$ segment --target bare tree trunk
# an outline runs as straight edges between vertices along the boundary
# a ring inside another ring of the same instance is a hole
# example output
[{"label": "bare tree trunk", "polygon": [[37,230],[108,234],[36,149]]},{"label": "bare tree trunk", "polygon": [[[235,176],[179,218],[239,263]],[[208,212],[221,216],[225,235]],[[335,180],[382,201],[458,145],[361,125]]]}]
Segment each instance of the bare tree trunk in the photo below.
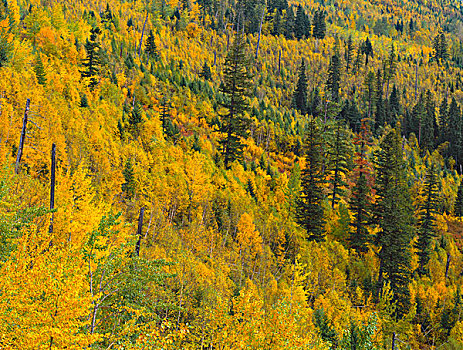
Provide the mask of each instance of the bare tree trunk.
[{"label": "bare tree trunk", "polygon": [[278,66],[278,74],[280,74],[281,70],[281,48],[279,51]]},{"label": "bare tree trunk", "polygon": [[418,63],[416,63],[415,79],[415,101],[417,98],[418,82]]},{"label": "bare tree trunk", "polygon": [[144,215],[144,208],[143,206],[140,210],[139,218],[138,223],[137,233],[138,239],[135,248],[135,255],[139,258],[140,250],[142,235],[143,217]]},{"label": "bare tree trunk", "polygon": [[[51,167],[50,188],[50,210],[54,210],[55,194],[55,182],[56,154],[56,147],[55,143],[52,144],[51,157]],[[50,219],[49,234],[53,233],[53,225],[54,213],[52,213],[51,220]]]},{"label": "bare tree trunk", "polygon": [[215,66],[216,64],[216,51],[214,51],[214,61],[212,66]]},{"label": "bare tree trunk", "polygon": [[148,18],[148,13],[149,15],[148,11],[147,11],[143,27],[141,36],[139,46],[138,54],[139,56],[141,55],[141,51],[143,40],[144,33],[146,25]]},{"label": "bare tree trunk", "polygon": [[395,332],[393,332],[392,337],[392,350],[395,350],[395,340],[396,336]]},{"label": "bare tree trunk", "polygon": [[447,253],[447,260],[446,265],[445,276],[445,280],[447,280],[449,269],[450,263],[451,261],[451,257],[450,253]]},{"label": "bare tree trunk", "polygon": [[17,152],[17,157],[15,167],[15,173],[18,174],[20,169],[20,163],[23,151],[24,143],[26,135],[28,116],[28,115],[30,107],[30,99],[27,99],[26,104],[24,115],[22,128],[19,145]]},{"label": "bare tree trunk", "polygon": [[266,8],[264,7],[263,9],[260,23],[259,32],[257,44],[256,50],[256,54],[255,58],[257,59],[258,58],[258,54],[260,42],[261,36],[262,27],[264,18],[265,10]]}]

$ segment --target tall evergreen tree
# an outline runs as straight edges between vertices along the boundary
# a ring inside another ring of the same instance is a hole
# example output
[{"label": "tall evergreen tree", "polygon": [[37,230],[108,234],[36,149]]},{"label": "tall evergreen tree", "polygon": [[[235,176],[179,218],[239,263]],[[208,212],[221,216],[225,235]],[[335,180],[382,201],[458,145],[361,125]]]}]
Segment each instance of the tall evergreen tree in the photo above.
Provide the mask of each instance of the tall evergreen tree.
[{"label": "tall evergreen tree", "polygon": [[291,39],[294,37],[295,21],[293,9],[292,7],[289,7],[286,12],[285,28],[284,35],[287,39]]},{"label": "tall evergreen tree", "polygon": [[349,170],[348,160],[351,155],[351,150],[349,146],[352,142],[349,139],[347,131],[340,121],[335,121],[333,128],[333,134],[331,139],[328,143],[328,166],[331,173],[330,179],[330,183],[332,187],[331,192],[331,206],[334,207],[344,193],[343,187],[347,184],[343,179]]},{"label": "tall evergreen tree", "polygon": [[439,107],[439,134],[438,143],[440,144],[444,142],[448,141],[448,130],[449,124],[448,103],[447,98],[445,95]]},{"label": "tall evergreen tree", "polygon": [[389,117],[387,121],[390,125],[394,126],[399,116],[402,113],[398,91],[395,84],[394,83],[388,102],[388,115]]},{"label": "tall evergreen tree", "polygon": [[45,69],[41,58],[40,56],[37,56],[36,61],[34,67],[34,71],[36,75],[37,81],[40,85],[46,85],[47,80],[46,77]]},{"label": "tall evergreen tree", "polygon": [[446,133],[448,135],[448,139],[445,141],[449,141],[448,156],[453,157],[457,164],[461,164],[462,149],[462,136],[461,132],[462,128],[461,112],[454,96],[449,107],[448,115],[449,121],[448,125],[448,129]]},{"label": "tall evergreen tree", "polygon": [[273,20],[273,26],[272,35],[276,36],[280,35],[281,31],[281,15],[279,10],[277,9],[276,8],[275,13]]},{"label": "tall evergreen tree", "polygon": [[339,102],[339,96],[341,68],[341,64],[339,54],[337,48],[334,54],[331,58],[330,64],[328,70],[328,78],[326,84],[327,89],[329,90],[331,95],[331,99],[335,102]]},{"label": "tall evergreen tree", "polygon": [[97,27],[91,29],[90,41],[88,38],[84,46],[86,51],[86,57],[82,63],[85,69],[81,73],[82,78],[89,78],[89,86],[92,90],[98,83],[97,75],[98,76],[101,64],[100,44],[97,41],[97,37],[102,31]]},{"label": "tall evergreen tree", "polygon": [[346,73],[349,73],[350,70],[353,62],[352,63],[353,57],[353,46],[352,37],[350,34],[346,45],[345,53],[346,69]]},{"label": "tall evergreen tree", "polygon": [[307,113],[312,116],[316,118],[320,115],[321,107],[322,109],[320,94],[318,87],[314,87],[316,88],[311,91],[310,98],[307,105]]},{"label": "tall evergreen tree", "polygon": [[364,55],[365,53],[365,66],[367,66],[369,61],[369,56],[373,57],[374,54],[372,45],[370,40],[368,39],[370,38],[366,38],[361,47],[361,51]]},{"label": "tall evergreen tree", "polygon": [[301,64],[299,69],[298,80],[295,91],[293,97],[293,107],[299,110],[302,115],[305,115],[307,112],[307,80],[305,70],[305,63],[302,59]]},{"label": "tall evergreen tree", "polygon": [[310,117],[307,131],[305,150],[306,166],[302,172],[301,185],[301,193],[296,205],[296,220],[306,231],[306,239],[310,241],[315,241],[319,242],[325,240],[324,223],[325,225],[324,211],[322,203],[323,197],[323,185],[324,181],[322,167],[323,143],[320,130],[315,119],[316,118]]},{"label": "tall evergreen tree", "polygon": [[437,235],[435,234],[436,228],[436,221],[438,189],[436,169],[434,164],[431,165],[427,172],[424,187],[425,202],[420,207],[420,214],[418,222],[418,239],[415,245],[419,259],[419,265],[417,272],[421,275],[425,275],[429,273],[427,266],[431,249],[431,245],[432,239]]},{"label": "tall evergreen tree", "polygon": [[205,62],[199,76],[206,80],[211,80],[212,75],[211,72],[210,68],[206,61]]},{"label": "tall evergreen tree", "polygon": [[431,152],[434,148],[434,133],[435,127],[437,127],[436,123],[435,106],[432,96],[431,92],[428,90],[425,95],[424,104],[425,102],[425,112],[423,116],[423,120],[421,122],[421,140],[420,147],[423,152],[427,151]]},{"label": "tall evergreen tree", "polygon": [[314,25],[313,32],[313,36],[318,39],[322,39],[325,37],[326,33],[326,27],[325,18],[326,14],[324,10],[317,10],[314,15],[313,24]]},{"label": "tall evergreen tree", "polygon": [[351,224],[352,228],[350,231],[348,240],[350,248],[355,249],[359,253],[365,253],[369,250],[367,245],[371,240],[369,235],[368,226],[371,220],[372,199],[371,192],[371,188],[369,184],[370,171],[366,153],[371,135],[367,125],[364,121],[360,132],[355,141],[358,150],[356,153],[356,167],[355,171],[356,177],[355,185],[352,191],[352,195],[349,202],[349,205],[354,217]]},{"label": "tall evergreen tree", "polygon": [[454,206],[454,215],[459,217],[463,217],[463,180],[461,180],[459,185],[457,193],[456,200]]},{"label": "tall evergreen tree", "polygon": [[157,58],[158,60],[158,54],[157,47],[155,42],[155,38],[153,33],[151,29],[150,31],[145,44],[145,51],[149,57],[156,60]]},{"label": "tall evergreen tree", "polygon": [[302,39],[307,33],[307,29],[309,26],[308,19],[302,6],[298,5],[296,13],[294,32],[296,39]]},{"label": "tall evergreen tree", "polygon": [[249,107],[248,100],[251,75],[248,65],[248,58],[246,57],[244,36],[238,33],[235,36],[233,44],[230,49],[225,60],[223,75],[223,83],[219,89],[224,95],[224,102],[221,104],[228,110],[227,114],[222,116],[222,122],[219,130],[226,135],[220,142],[224,159],[225,168],[229,168],[233,161],[241,159],[243,146],[242,139],[247,136],[247,128],[249,121],[245,114]]},{"label": "tall evergreen tree", "polygon": [[400,134],[393,129],[386,134],[380,145],[380,149],[375,155],[376,181],[375,186],[377,198],[374,208],[374,217],[379,229],[375,239],[375,243],[379,250],[378,254],[380,263],[378,284],[380,289],[384,286],[385,280],[389,282],[394,295],[394,300],[397,304],[396,315],[402,317],[410,308],[410,293],[409,286],[411,275],[411,265],[410,243],[413,236],[413,209],[406,178],[405,166],[403,158]]},{"label": "tall evergreen tree", "polygon": [[133,198],[133,197],[135,193],[135,186],[134,171],[132,163],[130,159],[130,157],[126,162],[124,167],[123,174],[125,182],[122,185],[122,191],[127,195],[125,196],[129,199]]},{"label": "tall evergreen tree", "polygon": [[375,79],[376,84],[375,89],[375,99],[376,103],[375,116],[375,130],[378,130],[378,128],[383,126],[386,122],[386,114],[384,102],[383,97],[383,78],[380,70],[378,69]]}]

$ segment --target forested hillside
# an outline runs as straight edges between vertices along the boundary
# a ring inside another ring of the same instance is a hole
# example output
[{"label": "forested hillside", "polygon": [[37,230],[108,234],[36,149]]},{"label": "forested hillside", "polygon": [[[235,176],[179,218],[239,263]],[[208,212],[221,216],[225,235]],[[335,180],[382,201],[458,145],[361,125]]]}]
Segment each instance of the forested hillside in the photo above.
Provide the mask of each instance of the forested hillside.
[{"label": "forested hillside", "polygon": [[0,349],[463,349],[463,181],[463,78],[463,6],[458,0],[299,0],[168,0],[99,1],[1,0],[0,9]]}]

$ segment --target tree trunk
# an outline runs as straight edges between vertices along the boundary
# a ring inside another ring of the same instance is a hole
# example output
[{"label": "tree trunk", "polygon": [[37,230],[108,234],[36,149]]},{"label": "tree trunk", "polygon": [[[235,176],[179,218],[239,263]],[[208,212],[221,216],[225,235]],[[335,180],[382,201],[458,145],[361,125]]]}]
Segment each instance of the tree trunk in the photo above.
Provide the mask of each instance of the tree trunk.
[{"label": "tree trunk", "polygon": [[[50,210],[54,210],[55,192],[55,182],[56,154],[56,147],[55,143],[52,144],[51,159],[51,167],[50,188]],[[49,234],[53,233],[53,225],[54,213],[52,213],[49,229]]]},{"label": "tree trunk", "polygon": [[23,151],[24,143],[26,135],[28,116],[28,115],[30,107],[30,99],[27,99],[26,104],[24,115],[22,128],[19,145],[17,152],[17,155],[15,167],[15,173],[18,174],[20,169],[20,163]]},{"label": "tree trunk", "polygon": [[148,18],[148,11],[147,11],[143,27],[141,36],[139,46],[138,54],[139,56],[141,55],[141,51],[143,40],[144,33],[146,25]]},{"label": "tree trunk", "polygon": [[259,32],[257,44],[256,50],[256,54],[255,58],[257,59],[258,58],[258,54],[260,42],[261,36],[262,27],[264,18],[265,10],[265,6],[263,9],[260,23]]},{"label": "tree trunk", "polygon": [[138,239],[135,248],[135,255],[139,258],[140,250],[142,235],[143,217],[144,215],[144,210],[143,206],[140,210],[139,218],[138,223],[137,233]]}]

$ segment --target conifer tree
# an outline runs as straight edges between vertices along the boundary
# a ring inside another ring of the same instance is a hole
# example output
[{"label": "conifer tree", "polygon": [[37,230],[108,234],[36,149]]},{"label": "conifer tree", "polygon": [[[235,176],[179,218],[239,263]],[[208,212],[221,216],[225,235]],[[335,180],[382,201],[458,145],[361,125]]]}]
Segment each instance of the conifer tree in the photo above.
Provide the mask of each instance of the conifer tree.
[{"label": "conifer tree", "polygon": [[134,169],[130,159],[130,157],[126,162],[124,167],[123,174],[125,182],[122,185],[122,191],[127,195],[125,196],[129,199],[133,198],[135,191]]},{"label": "conifer tree", "polygon": [[420,216],[418,222],[418,240],[415,245],[419,259],[419,266],[417,271],[421,276],[429,273],[427,266],[430,258],[429,258],[431,247],[431,241],[436,235],[436,223],[437,203],[438,189],[436,169],[434,164],[431,165],[427,172],[424,187],[425,202],[420,207]]},{"label": "conifer tree", "polygon": [[284,34],[287,39],[292,39],[294,35],[295,20],[294,15],[293,8],[291,7],[289,7],[286,12],[285,30]]},{"label": "conifer tree", "polygon": [[343,126],[340,121],[336,121],[334,125],[334,134],[332,138],[328,143],[328,154],[329,162],[328,166],[332,173],[330,181],[332,187],[331,198],[331,206],[334,207],[344,193],[343,188],[346,184],[343,178],[349,170],[348,161],[350,154],[350,150],[349,146],[350,142],[348,138],[347,130]]},{"label": "conifer tree", "polygon": [[326,84],[327,88],[330,92],[331,98],[334,102],[339,102],[340,75],[341,65],[339,54],[337,48],[333,56],[332,56],[328,70],[328,79]]},{"label": "conifer tree", "polygon": [[150,31],[147,38],[145,46],[145,52],[147,53],[150,58],[157,60],[159,55],[158,54],[157,47],[155,41],[154,35],[151,29]]},{"label": "conifer tree", "polygon": [[47,80],[46,77],[45,69],[41,58],[40,56],[37,56],[36,61],[34,67],[34,71],[36,75],[37,81],[40,85],[46,85]]},{"label": "conifer tree", "polygon": [[296,205],[296,220],[306,231],[306,240],[319,242],[325,240],[324,223],[325,223],[324,214],[324,210],[322,205],[323,195],[323,185],[324,181],[322,167],[323,143],[319,128],[314,117],[310,117],[307,132],[305,150],[306,166],[302,172],[301,185],[301,193]]},{"label": "conifer tree", "polygon": [[320,93],[318,87],[314,87],[316,88],[311,92],[310,97],[310,101],[308,101],[307,108],[307,113],[312,116],[316,118],[319,116],[322,106],[321,107],[321,102]]},{"label": "conifer tree", "polygon": [[394,125],[398,118],[401,113],[401,107],[399,98],[398,91],[395,84],[394,83],[388,102],[388,115],[389,117],[387,122],[391,125],[394,126]]},{"label": "conifer tree", "polygon": [[276,36],[280,35],[281,31],[281,15],[279,10],[277,9],[276,8],[275,13],[273,20],[273,26],[272,35]]},{"label": "conifer tree", "polygon": [[369,184],[370,170],[368,166],[367,154],[366,153],[367,147],[370,143],[369,140],[371,136],[370,132],[366,123],[362,122],[361,130],[354,143],[358,148],[355,161],[356,165],[355,173],[356,175],[356,181],[352,191],[352,195],[349,202],[349,205],[354,217],[351,224],[352,228],[349,233],[348,241],[350,249],[355,249],[358,254],[368,252],[368,244],[371,240],[369,235],[368,226],[371,220],[371,213],[372,205],[371,188]]},{"label": "conifer tree", "polygon": [[454,215],[459,217],[463,217],[463,180],[461,180],[459,185],[457,193],[456,200],[454,206]]},{"label": "conifer tree", "polygon": [[86,51],[87,57],[83,61],[82,65],[86,68],[81,72],[82,78],[89,78],[89,86],[92,90],[98,83],[97,75],[99,74],[101,62],[100,51],[100,45],[97,41],[97,37],[102,31],[97,27],[91,29],[90,41],[88,38],[84,46]]},{"label": "conifer tree", "polygon": [[309,26],[308,19],[302,6],[298,5],[296,13],[294,32],[296,39],[302,39],[307,33],[307,29]]},{"label": "conifer tree", "polygon": [[307,112],[307,80],[305,72],[305,63],[302,59],[301,64],[299,71],[299,75],[298,80],[295,91],[293,97],[293,107],[299,110],[302,115],[305,115]]},{"label": "conifer tree", "polygon": [[434,136],[435,132],[433,131],[437,128],[435,112],[435,105],[430,91],[428,90],[425,95],[425,101],[424,99],[425,107],[425,112],[423,115],[423,119],[421,122],[421,140],[420,147],[423,152],[427,150],[431,153],[434,148]]},{"label": "conifer tree", "polygon": [[383,81],[381,73],[382,72],[378,69],[375,79],[376,84],[375,91],[376,108],[375,113],[375,130],[377,130],[385,124],[386,120],[386,115],[383,97],[383,91],[382,87],[383,85]]},{"label": "conifer tree", "polygon": [[368,39],[370,38],[366,38],[361,47],[361,51],[364,55],[365,53],[365,66],[367,66],[369,61],[369,56],[373,57],[374,54],[372,45],[370,40]]},{"label": "conifer tree", "polygon": [[324,10],[317,10],[314,16],[313,25],[314,25],[313,32],[313,36],[318,39],[322,39],[325,37],[326,33],[326,28],[325,17],[326,15]]},{"label": "conifer tree", "polygon": [[377,199],[374,208],[374,219],[379,227],[379,231],[374,241],[379,250],[378,254],[380,262],[378,285],[381,290],[387,278],[394,295],[394,300],[397,304],[396,315],[401,317],[410,309],[410,293],[409,286],[411,275],[411,265],[410,243],[413,236],[413,213],[412,204],[406,179],[405,166],[402,153],[400,134],[393,129],[386,134],[380,145],[381,149],[375,154],[376,181],[375,186]]},{"label": "conifer tree", "polygon": [[202,70],[200,74],[200,78],[201,77],[206,80],[210,80],[212,76],[211,71],[209,66],[206,61],[203,66]]},{"label": "conifer tree", "polygon": [[353,46],[352,37],[350,34],[347,43],[345,53],[346,69],[346,73],[349,73],[350,70],[353,62],[352,63],[353,57]]},{"label": "conifer tree", "polygon": [[448,139],[445,141],[449,141],[448,156],[453,157],[457,164],[461,164],[461,157],[462,137],[461,132],[462,128],[461,113],[460,108],[457,103],[455,98],[453,96],[451,103],[449,107],[448,116],[449,122],[447,131]]},{"label": "conifer tree", "polygon": [[225,134],[224,138],[220,141],[224,158],[224,165],[228,169],[233,161],[241,159],[243,146],[241,139],[247,136],[247,125],[249,121],[245,114],[249,107],[247,99],[249,95],[249,91],[251,75],[248,66],[248,59],[245,52],[245,43],[243,35],[237,32],[232,46],[226,57],[223,72],[223,83],[219,90],[224,94],[225,99],[222,105],[228,110],[227,114],[222,116],[222,122],[219,131]]},{"label": "conifer tree", "polygon": [[449,123],[448,104],[447,97],[444,96],[444,97],[439,107],[439,134],[438,143],[440,144],[444,142],[448,141],[448,131]]}]

